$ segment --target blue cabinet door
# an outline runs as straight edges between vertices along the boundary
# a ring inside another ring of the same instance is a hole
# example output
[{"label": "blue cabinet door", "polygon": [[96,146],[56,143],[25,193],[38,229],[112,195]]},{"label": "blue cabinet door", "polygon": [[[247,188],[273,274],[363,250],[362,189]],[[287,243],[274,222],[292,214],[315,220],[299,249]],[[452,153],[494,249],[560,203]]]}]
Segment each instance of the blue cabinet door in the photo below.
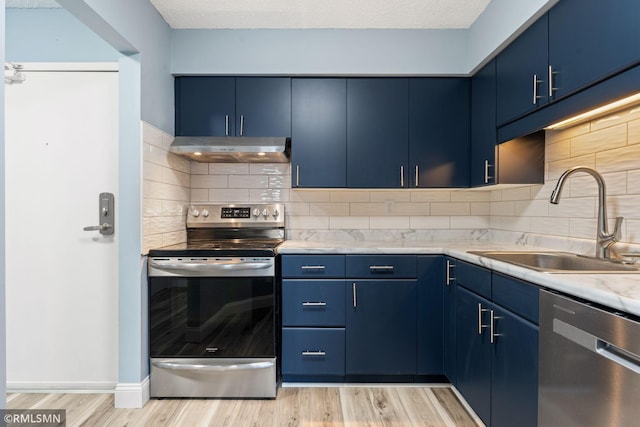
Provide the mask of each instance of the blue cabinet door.
[{"label": "blue cabinet door", "polygon": [[417,375],[444,375],[443,362],[443,317],[447,311],[443,301],[444,295],[444,258],[440,256],[418,256],[417,261],[418,276],[417,291],[418,298],[417,313]]},{"label": "blue cabinet door", "polygon": [[346,375],[416,375],[416,320],[417,286],[416,280],[351,280],[347,282],[346,304]]},{"label": "blue cabinet door", "polygon": [[472,187],[497,183],[497,160],[496,151],[497,139],[496,116],[496,60],[494,59],[475,74],[471,80],[471,146],[470,181]]},{"label": "blue cabinet door", "polygon": [[414,187],[430,188],[469,187],[470,108],[470,82],[468,78],[414,78],[409,80],[409,186]]},{"label": "blue cabinet door", "polygon": [[356,78],[347,80],[347,187],[352,188],[399,188],[407,185],[408,143],[408,79],[400,78]]},{"label": "blue cabinet door", "polygon": [[231,77],[175,77],[175,131],[177,136],[219,136],[234,135],[235,93],[235,78]]},{"label": "blue cabinet door", "polygon": [[297,78],[292,80],[292,187],[309,188],[343,188],[347,186],[346,173],[346,140],[347,136],[346,127],[347,116],[346,107],[346,79],[331,79]]},{"label": "blue cabinet door", "polygon": [[236,113],[235,122],[236,136],[291,137],[291,78],[259,77],[238,77],[236,81]]},{"label": "blue cabinet door", "polygon": [[[477,295],[458,285],[456,302],[457,306],[456,342],[457,346],[457,388],[466,400],[486,425],[491,425],[491,383],[492,351],[488,328],[480,328],[489,323],[489,311],[492,306],[491,302]],[[520,417],[511,420],[512,424]]]},{"label": "blue cabinet door", "polygon": [[501,125],[532,111],[549,102],[547,81],[548,73],[548,18],[546,14],[533,24],[520,36],[499,54],[497,58],[497,124]]},{"label": "blue cabinet door", "polygon": [[606,77],[640,62],[640,3],[636,0],[563,0],[549,11],[549,62],[555,73],[553,79],[554,99],[564,96]]},{"label": "blue cabinet door", "polygon": [[515,424],[524,427],[537,427],[538,369],[538,327],[507,310],[503,309],[499,305],[494,305],[494,329],[496,334],[495,341],[492,347],[493,357],[491,400],[491,427],[511,427]]},{"label": "blue cabinet door", "polygon": [[457,314],[456,309],[456,282],[454,278],[454,273],[456,260],[447,257],[444,261],[444,267],[442,273],[441,287],[443,287],[443,350],[443,367],[445,375],[453,385],[457,385],[457,377],[456,373],[457,363],[456,357],[457,353],[456,348],[456,318]]}]

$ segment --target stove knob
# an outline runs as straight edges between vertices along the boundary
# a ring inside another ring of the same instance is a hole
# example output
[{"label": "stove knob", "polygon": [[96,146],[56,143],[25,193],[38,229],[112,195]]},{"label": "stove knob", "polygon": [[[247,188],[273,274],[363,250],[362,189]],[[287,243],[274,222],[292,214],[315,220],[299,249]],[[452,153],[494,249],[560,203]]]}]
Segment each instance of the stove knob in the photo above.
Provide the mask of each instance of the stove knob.
[{"label": "stove knob", "polygon": [[279,212],[277,209],[274,209],[273,215],[272,213],[274,219],[278,217],[280,213]]},{"label": "stove knob", "polygon": [[256,207],[253,211],[253,215],[256,217],[259,217],[260,213],[260,210],[257,208]]},{"label": "stove knob", "polygon": [[269,213],[268,209],[265,208],[262,212],[262,215],[266,218],[268,217]]},{"label": "stove knob", "polygon": [[194,217],[199,217],[200,213],[199,211],[194,209],[192,213]]},{"label": "stove knob", "polygon": [[202,211],[202,214],[206,219],[209,215],[209,211],[205,209],[205,210]]}]

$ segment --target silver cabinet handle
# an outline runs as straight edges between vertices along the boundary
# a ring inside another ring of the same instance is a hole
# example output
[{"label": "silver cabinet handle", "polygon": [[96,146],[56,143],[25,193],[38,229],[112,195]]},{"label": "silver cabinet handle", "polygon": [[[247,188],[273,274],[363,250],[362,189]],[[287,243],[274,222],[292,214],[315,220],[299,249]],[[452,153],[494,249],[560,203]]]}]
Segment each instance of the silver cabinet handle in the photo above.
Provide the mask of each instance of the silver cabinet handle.
[{"label": "silver cabinet handle", "polygon": [[355,282],[354,281],[352,285],[353,299],[353,307],[356,308],[357,308],[357,291],[356,286],[357,286]]},{"label": "silver cabinet handle", "polygon": [[303,301],[302,306],[307,307],[323,307],[327,305],[326,302],[319,301],[321,302],[304,302]]},{"label": "silver cabinet handle", "polygon": [[240,136],[244,136],[244,115],[241,115],[240,118]]},{"label": "silver cabinet handle", "polygon": [[301,270],[305,271],[308,270],[324,270],[326,266],[322,265],[303,265],[302,267],[301,265]]},{"label": "silver cabinet handle", "polygon": [[229,136],[229,116],[227,113],[225,116],[225,136]]},{"label": "silver cabinet handle", "polygon": [[484,163],[484,183],[487,184],[489,183],[489,168],[490,166],[488,158]]},{"label": "silver cabinet handle", "polygon": [[419,167],[417,164],[415,167],[415,187],[419,187]]},{"label": "silver cabinet handle", "polygon": [[302,354],[302,356],[305,356],[310,357],[308,356],[317,357],[321,357],[326,355],[326,352],[324,351],[304,351],[300,354]]},{"label": "silver cabinet handle", "polygon": [[400,187],[403,188],[404,188],[404,166],[400,166]]},{"label": "silver cabinet handle", "polygon": [[299,165],[296,165],[296,187],[299,187],[300,183],[300,169]]},{"label": "silver cabinet handle", "polygon": [[482,304],[478,302],[478,335],[482,335],[484,329],[488,327],[488,325],[483,325],[482,322],[482,313],[488,311],[488,309],[486,309],[482,308]]},{"label": "silver cabinet handle", "polygon": [[499,317],[494,315],[494,310],[490,310],[490,343],[493,344],[495,343],[495,338],[499,336],[501,335],[496,333],[495,332],[495,321],[501,317]]},{"label": "silver cabinet handle", "polygon": [[553,85],[553,80],[554,82],[553,76],[558,72],[554,72],[552,67],[550,64],[548,67],[548,94],[549,98],[553,97],[554,91],[558,90]]},{"label": "silver cabinet handle", "polygon": [[449,286],[455,278],[451,274],[451,269],[455,268],[455,264],[453,263],[449,260],[447,260],[446,263],[446,285]]},{"label": "silver cabinet handle", "polygon": [[379,272],[391,272],[394,270],[394,266],[390,265],[382,265],[380,266],[376,265],[373,265],[369,266],[370,271],[374,273]]},{"label": "silver cabinet handle", "polygon": [[539,99],[543,97],[538,95],[538,84],[542,81],[538,79],[537,74],[533,74],[533,104],[537,106],[538,100]]}]

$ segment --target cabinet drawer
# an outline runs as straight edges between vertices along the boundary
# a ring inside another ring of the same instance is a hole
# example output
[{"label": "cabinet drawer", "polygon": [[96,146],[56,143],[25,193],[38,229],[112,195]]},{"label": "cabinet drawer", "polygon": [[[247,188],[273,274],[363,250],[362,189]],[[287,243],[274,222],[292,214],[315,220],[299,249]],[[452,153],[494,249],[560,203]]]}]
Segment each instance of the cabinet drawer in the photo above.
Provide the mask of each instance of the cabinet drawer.
[{"label": "cabinet drawer", "polygon": [[346,276],[349,278],[370,278],[374,279],[378,278],[382,279],[395,278],[416,278],[416,256],[412,255],[346,255]]},{"label": "cabinet drawer", "polygon": [[282,369],[283,375],[336,375],[345,376],[345,328],[283,328],[282,337]]},{"label": "cabinet drawer", "polygon": [[538,326],[539,320],[539,286],[497,273],[493,273],[492,291],[493,295],[493,301],[534,323]]},{"label": "cabinet drawer", "polygon": [[282,288],[282,317],[284,326],[345,326],[345,282],[341,280],[315,280],[309,281],[288,279],[283,281]]},{"label": "cabinet drawer", "polygon": [[282,278],[343,278],[345,273],[345,257],[342,255],[284,255],[282,258]]},{"label": "cabinet drawer", "polygon": [[459,260],[454,260],[455,266],[452,272],[457,284],[462,286],[486,298],[491,299],[492,296],[491,291],[492,284],[491,277],[491,271]]}]

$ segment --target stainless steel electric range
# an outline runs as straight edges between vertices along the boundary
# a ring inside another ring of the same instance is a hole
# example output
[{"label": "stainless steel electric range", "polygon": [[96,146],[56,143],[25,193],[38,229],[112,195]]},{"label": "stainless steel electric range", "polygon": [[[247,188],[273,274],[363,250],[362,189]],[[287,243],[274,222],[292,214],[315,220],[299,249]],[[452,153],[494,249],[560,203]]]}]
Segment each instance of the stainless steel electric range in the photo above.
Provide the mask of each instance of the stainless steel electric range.
[{"label": "stainless steel electric range", "polygon": [[150,251],[148,268],[149,288],[150,397],[274,398],[277,390],[277,343],[276,264],[275,249],[285,238],[285,217],[284,206],[279,204],[236,204],[232,205],[202,205],[189,207],[187,218],[187,244]]}]

